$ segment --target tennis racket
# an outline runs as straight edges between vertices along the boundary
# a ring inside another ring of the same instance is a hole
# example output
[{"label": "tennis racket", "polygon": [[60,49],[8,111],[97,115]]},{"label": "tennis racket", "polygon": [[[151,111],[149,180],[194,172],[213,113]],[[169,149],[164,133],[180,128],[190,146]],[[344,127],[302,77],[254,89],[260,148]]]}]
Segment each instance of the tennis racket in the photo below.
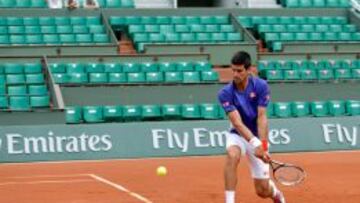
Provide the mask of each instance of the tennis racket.
[{"label": "tennis racket", "polygon": [[283,163],[278,161],[272,160],[271,160],[270,164],[273,172],[273,176],[276,181],[283,185],[288,186],[292,186],[296,185],[300,183],[305,179],[306,175],[305,171],[300,167],[292,164]]}]

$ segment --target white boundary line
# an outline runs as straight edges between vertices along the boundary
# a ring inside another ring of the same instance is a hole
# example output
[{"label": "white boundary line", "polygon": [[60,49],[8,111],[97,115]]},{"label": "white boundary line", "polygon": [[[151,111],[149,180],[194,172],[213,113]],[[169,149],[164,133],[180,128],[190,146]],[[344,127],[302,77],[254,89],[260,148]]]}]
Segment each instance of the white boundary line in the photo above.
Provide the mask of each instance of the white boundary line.
[{"label": "white boundary line", "polygon": [[[63,164],[70,163],[68,164],[75,163],[94,163],[112,161],[130,161],[147,160],[151,160],[172,159],[192,158],[196,159],[197,158],[216,158],[220,157],[225,156],[225,151],[224,154],[212,155],[191,156],[183,155],[185,156],[167,157],[154,157],[138,158],[134,158],[112,159],[90,160],[73,160],[51,161],[36,161],[32,162],[10,163],[0,163],[0,168],[1,166],[12,165],[21,165],[42,164]],[[338,153],[360,153],[360,150],[336,150],[334,151],[326,151],[304,152],[288,152],[284,153],[280,152],[274,153],[270,153],[273,155],[292,155],[313,154],[317,154]]]},{"label": "white boundary line", "polygon": [[115,188],[118,190],[119,190],[126,193],[131,196],[136,198],[141,201],[145,203],[151,203],[153,202],[144,197],[136,193],[131,191],[124,187],[120,185],[106,179],[94,174],[89,174],[89,176],[102,183],[106,184]]},{"label": "white boundary line", "polygon": [[1,186],[12,185],[21,185],[25,184],[29,185],[34,184],[43,184],[60,183],[66,183],[83,182],[89,182],[94,180],[88,179],[73,179],[71,180],[62,180],[38,181],[21,182],[14,182],[16,181],[8,182],[0,182],[0,188]]}]

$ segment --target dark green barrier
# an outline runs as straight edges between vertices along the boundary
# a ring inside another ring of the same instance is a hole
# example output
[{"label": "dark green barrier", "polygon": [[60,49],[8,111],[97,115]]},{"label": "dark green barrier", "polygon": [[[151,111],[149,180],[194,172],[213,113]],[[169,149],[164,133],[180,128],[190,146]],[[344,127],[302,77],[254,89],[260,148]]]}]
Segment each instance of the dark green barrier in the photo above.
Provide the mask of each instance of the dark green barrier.
[{"label": "dark green barrier", "polygon": [[[111,124],[77,125],[53,125],[0,127],[0,162],[20,162],[49,160],[75,160],[125,158],[201,155],[224,154],[225,136],[228,125],[228,121],[188,121],[186,122],[154,122]],[[270,121],[271,130],[269,137],[271,144],[271,151],[276,152],[340,150],[360,149],[360,145],[358,140],[360,128],[360,116],[351,117],[321,118],[275,119]]]}]

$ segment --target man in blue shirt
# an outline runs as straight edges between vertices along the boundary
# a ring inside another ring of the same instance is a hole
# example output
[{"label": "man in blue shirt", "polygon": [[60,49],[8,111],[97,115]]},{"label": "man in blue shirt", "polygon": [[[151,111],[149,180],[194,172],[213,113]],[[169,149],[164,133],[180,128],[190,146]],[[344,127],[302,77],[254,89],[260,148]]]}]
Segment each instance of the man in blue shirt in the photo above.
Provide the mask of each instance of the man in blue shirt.
[{"label": "man in blue shirt", "polygon": [[237,181],[237,167],[240,161],[242,155],[246,155],[249,160],[251,172],[254,182],[257,195],[263,198],[272,198],[274,203],[285,203],[284,195],[279,191],[269,176],[269,165],[270,157],[268,153],[268,144],[267,140],[268,132],[268,122],[266,112],[266,108],[270,100],[270,91],[267,82],[257,77],[251,75],[249,69],[251,65],[251,60],[250,56],[247,52],[239,51],[232,57],[231,66],[233,73],[233,81],[221,89],[218,94],[218,98],[221,105],[227,114],[231,124],[231,128],[230,132],[227,136],[226,143],[227,153],[225,166],[224,170],[225,174],[225,193],[226,203],[235,203],[235,192]]}]

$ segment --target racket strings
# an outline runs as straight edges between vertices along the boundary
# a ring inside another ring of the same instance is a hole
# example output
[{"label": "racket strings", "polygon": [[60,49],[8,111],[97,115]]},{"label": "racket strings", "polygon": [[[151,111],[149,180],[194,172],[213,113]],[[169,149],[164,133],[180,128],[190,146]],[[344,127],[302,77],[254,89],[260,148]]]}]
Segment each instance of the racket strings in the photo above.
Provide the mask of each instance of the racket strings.
[{"label": "racket strings", "polygon": [[285,185],[293,185],[298,183],[301,182],[305,175],[301,170],[295,167],[290,167],[284,166],[286,167],[281,167],[276,170],[274,174],[274,178],[278,180],[280,182]]}]

